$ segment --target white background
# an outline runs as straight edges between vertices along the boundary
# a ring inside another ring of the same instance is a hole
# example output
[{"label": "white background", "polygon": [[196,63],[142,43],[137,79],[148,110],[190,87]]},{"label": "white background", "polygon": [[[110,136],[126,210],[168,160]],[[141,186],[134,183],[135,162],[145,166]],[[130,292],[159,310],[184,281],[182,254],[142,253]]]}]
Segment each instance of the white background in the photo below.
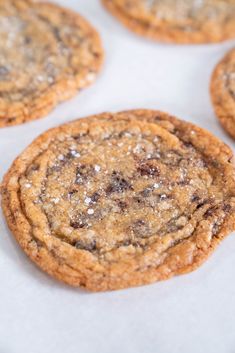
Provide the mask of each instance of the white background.
[{"label": "white background", "polygon": [[[19,248],[8,230],[1,215],[0,220],[0,353],[98,353],[235,353],[235,239],[234,234],[227,238],[209,260],[196,272],[153,285],[121,291],[93,294],[70,288],[53,280],[33,265]],[[78,11],[93,23],[101,34],[106,54],[105,64],[99,77],[93,86],[85,90],[73,99],[62,104],[46,118],[24,125],[0,130],[0,178],[5,173],[15,157],[39,134],[49,128],[76,118],[104,111],[115,111],[134,108],[154,108],[164,110],[197,124],[210,130],[234,148],[234,143],[224,132],[217,122],[212,109],[208,89],[211,72],[215,64],[234,43],[230,42],[222,45],[194,46],[182,46],[158,44],[138,37],[125,29],[103,9],[98,0],[61,0],[56,2]]]}]

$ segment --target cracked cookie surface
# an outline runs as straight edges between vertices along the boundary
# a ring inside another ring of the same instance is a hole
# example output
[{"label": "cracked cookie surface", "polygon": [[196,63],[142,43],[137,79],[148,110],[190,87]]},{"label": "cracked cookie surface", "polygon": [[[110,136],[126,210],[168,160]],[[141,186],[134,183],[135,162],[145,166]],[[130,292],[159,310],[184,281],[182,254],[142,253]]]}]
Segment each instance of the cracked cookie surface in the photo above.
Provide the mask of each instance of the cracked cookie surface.
[{"label": "cracked cookie surface", "polygon": [[122,288],[145,284],[168,278],[174,275],[191,271],[199,266],[208,256],[225,235],[234,230],[235,189],[234,168],[231,162],[232,154],[229,148],[209,133],[189,123],[184,122],[157,111],[138,110],[113,114],[107,113],[78,120],[48,131],[35,140],[16,160],[4,178],[2,189],[2,205],[9,226],[17,240],[30,258],[51,275],[71,285],[84,287],[90,290],[97,291]]},{"label": "cracked cookie surface", "polygon": [[182,43],[201,43],[220,42],[231,38],[235,38],[235,4],[234,0],[176,0],[102,0],[105,7],[125,25],[130,29],[139,34],[156,40],[169,42]]},{"label": "cracked cookie surface", "polygon": [[102,62],[103,52],[99,36],[89,23],[76,13],[49,3],[39,3],[29,0],[0,0],[0,127],[18,124],[42,117],[49,113],[58,103],[71,97],[78,91],[92,82],[100,68]]},{"label": "cracked cookie surface", "polygon": [[235,47],[222,59],[216,67],[213,73],[211,81],[211,93],[212,101],[214,106],[215,112],[221,124],[228,133],[235,139]]}]

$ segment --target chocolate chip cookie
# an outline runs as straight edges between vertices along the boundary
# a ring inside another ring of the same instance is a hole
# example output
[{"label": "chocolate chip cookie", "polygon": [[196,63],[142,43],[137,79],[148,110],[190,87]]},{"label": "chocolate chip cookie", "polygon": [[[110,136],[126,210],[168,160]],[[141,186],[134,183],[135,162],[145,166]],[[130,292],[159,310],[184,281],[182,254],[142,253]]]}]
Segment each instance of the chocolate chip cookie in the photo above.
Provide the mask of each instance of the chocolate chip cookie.
[{"label": "chocolate chip cookie", "polygon": [[231,38],[235,38],[235,4],[234,0],[176,0],[102,0],[105,7],[125,25],[130,29],[139,34],[157,40],[178,43],[201,43],[220,42]]},{"label": "chocolate chip cookie", "polygon": [[99,36],[89,23],[79,15],[56,5],[42,2],[38,3],[31,0],[0,0],[0,127],[18,124],[44,116],[60,102],[71,97],[79,90],[91,83],[94,79],[101,66],[103,53]]},{"label": "chocolate chip cookie", "polygon": [[226,235],[235,229],[235,181],[234,168],[231,162],[232,152],[228,147],[208,132],[191,124],[157,111],[138,110],[113,114],[107,113],[75,121],[50,130],[39,137],[17,158],[4,178],[2,189],[2,205],[7,222],[15,237],[29,257],[47,273],[73,286],[81,286],[93,291],[117,289],[145,284],[169,278],[175,275],[185,273],[197,268],[203,262]]},{"label": "chocolate chip cookie", "polygon": [[216,67],[213,73],[211,83],[211,95],[215,111],[218,117],[220,122],[226,131],[235,139],[235,48],[224,57]]}]

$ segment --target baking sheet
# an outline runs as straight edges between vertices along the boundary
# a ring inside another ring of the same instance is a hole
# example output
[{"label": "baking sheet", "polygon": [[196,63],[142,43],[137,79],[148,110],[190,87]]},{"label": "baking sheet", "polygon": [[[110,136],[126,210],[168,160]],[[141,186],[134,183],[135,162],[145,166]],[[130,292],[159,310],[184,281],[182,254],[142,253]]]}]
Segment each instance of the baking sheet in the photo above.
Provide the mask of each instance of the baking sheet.
[{"label": "baking sheet", "polygon": [[[0,219],[0,353],[92,353],[96,352],[109,353],[173,353],[235,353],[235,234],[229,236],[206,263],[195,272],[166,281],[143,287],[113,292],[90,294],[78,289],[72,289],[51,279],[31,263],[20,249],[8,231],[1,214]],[[76,118],[104,111],[115,111],[134,108],[151,108],[164,110],[208,129],[227,143],[234,149],[235,144],[223,131],[215,118],[210,101],[208,87],[211,73],[215,64],[235,42],[230,42],[220,45],[188,46],[165,45],[152,42],[136,36],[125,29],[103,9],[98,0],[58,0],[57,3],[78,11],[94,24],[102,36],[106,54],[105,64],[101,73],[94,85],[60,106],[46,118],[24,125],[0,130],[0,178],[5,173],[15,157],[37,136],[49,128]]]}]

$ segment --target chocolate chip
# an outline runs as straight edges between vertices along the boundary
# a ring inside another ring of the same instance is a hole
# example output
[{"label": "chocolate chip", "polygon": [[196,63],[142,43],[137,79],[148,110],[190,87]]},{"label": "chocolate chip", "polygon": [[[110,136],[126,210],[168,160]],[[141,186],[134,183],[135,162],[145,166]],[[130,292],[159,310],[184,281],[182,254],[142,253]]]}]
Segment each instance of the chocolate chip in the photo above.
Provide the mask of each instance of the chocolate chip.
[{"label": "chocolate chip", "polygon": [[214,225],[213,223],[212,231],[212,235],[215,236],[218,232],[223,222],[220,218],[219,220],[215,221]]},{"label": "chocolate chip", "polygon": [[197,202],[201,199],[200,198],[197,194],[193,194],[191,198],[191,201],[193,202]]},{"label": "chocolate chip", "polygon": [[[219,210],[219,211],[221,210],[221,206],[217,205],[211,207],[205,212],[204,217],[207,218],[213,215],[214,214]],[[226,213],[229,209],[230,211],[230,205],[225,205],[222,208]],[[228,208],[226,207],[228,206]]]},{"label": "chocolate chip", "polygon": [[93,177],[95,172],[94,173],[94,168],[92,166],[83,164],[81,164],[77,167],[76,174],[76,178],[75,183],[77,184],[81,184],[87,180],[88,178]]},{"label": "chocolate chip", "polygon": [[73,139],[77,141],[75,142],[78,142],[79,144],[79,142],[83,137],[87,135],[87,133],[80,133],[78,134],[73,136]]},{"label": "chocolate chip", "polygon": [[46,175],[46,177],[48,177],[54,173],[55,172],[59,172],[61,170],[61,166],[57,164],[51,167],[47,168]]},{"label": "chocolate chip", "polygon": [[132,135],[129,131],[125,130],[123,131],[122,131],[118,134],[118,138],[127,137],[131,136]]},{"label": "chocolate chip", "polygon": [[140,197],[136,196],[134,196],[133,199],[136,203],[141,204],[145,203],[144,199]]},{"label": "chocolate chip", "polygon": [[177,220],[181,218],[180,217],[177,219],[175,219],[171,221],[168,223],[167,224],[167,233],[174,232],[178,231],[184,228],[184,226],[180,224],[177,224]]},{"label": "chocolate chip", "polygon": [[90,242],[86,242],[81,240],[77,240],[79,241],[76,241],[74,245],[75,247],[76,248],[82,250],[92,251],[96,250],[96,242],[97,241],[93,240]]},{"label": "chocolate chip", "polygon": [[185,186],[189,184],[189,179],[186,178],[186,179],[178,181],[177,183],[176,181],[176,185],[183,186]]},{"label": "chocolate chip", "polygon": [[223,211],[226,213],[230,212],[232,208],[233,207],[229,204],[225,204],[223,207]]},{"label": "chocolate chip", "polygon": [[88,228],[89,224],[88,226],[88,216],[86,214],[80,213],[75,217],[75,218],[70,221],[70,226],[74,228],[74,229],[87,228]]},{"label": "chocolate chip", "polygon": [[207,218],[208,218],[213,215],[218,208],[214,206],[210,208],[205,212],[204,217]]},{"label": "chocolate chip", "polygon": [[68,161],[66,160],[71,160],[71,159],[75,158],[75,153],[74,155],[73,151],[69,151],[65,156],[65,160]]},{"label": "chocolate chip", "polygon": [[199,204],[197,205],[196,209],[200,209],[202,207],[206,204],[210,202],[210,200],[208,199],[204,200],[201,200]]},{"label": "chocolate chip", "polygon": [[37,164],[32,164],[30,168],[31,171],[38,171],[39,169],[39,165]]},{"label": "chocolate chip", "polygon": [[0,77],[4,77],[8,75],[9,71],[7,67],[3,66],[0,66]]},{"label": "chocolate chip", "polygon": [[146,176],[155,177],[160,175],[160,171],[159,167],[155,166],[154,164],[149,161],[145,161],[147,162],[143,162],[138,166],[137,170],[140,174],[142,176]]},{"label": "chocolate chip", "polygon": [[127,202],[120,200],[118,200],[116,201],[118,206],[123,213],[127,208],[128,206]]},{"label": "chocolate chip", "polygon": [[90,196],[91,200],[92,203],[96,203],[99,199],[100,198],[100,194],[97,192],[95,192]]},{"label": "chocolate chip", "polygon": [[163,120],[162,117],[163,116],[157,115],[154,117],[154,120],[158,122],[160,119],[160,121]]},{"label": "chocolate chip", "polygon": [[128,246],[132,244],[131,241],[132,240],[127,239],[129,240],[125,240],[121,245],[122,246]]},{"label": "chocolate chip", "polygon": [[16,118],[14,117],[11,117],[7,118],[7,123],[9,123],[9,124],[14,122]]},{"label": "chocolate chip", "polygon": [[82,221],[70,221],[70,226],[74,228],[75,229],[83,228],[86,227],[86,223],[85,225]]},{"label": "chocolate chip", "polygon": [[60,30],[58,28],[54,27],[53,26],[52,31],[57,41],[59,42],[63,41],[61,39],[60,33]]},{"label": "chocolate chip", "polygon": [[185,142],[183,143],[186,148],[190,149],[194,149],[194,147],[192,143],[190,142]]},{"label": "chocolate chip", "polygon": [[70,197],[75,194],[76,192],[77,194],[77,190],[76,189],[72,189],[72,190],[68,192],[68,198],[72,198]]},{"label": "chocolate chip", "polygon": [[169,196],[165,194],[163,194],[159,195],[159,197],[160,201],[167,200],[165,199],[170,199],[170,196]]},{"label": "chocolate chip", "polygon": [[32,42],[32,38],[28,36],[25,36],[24,39],[24,43],[27,45],[31,43]]},{"label": "chocolate chip", "polygon": [[140,195],[144,197],[148,197],[151,193],[153,190],[152,188],[148,187],[144,189],[140,192]]},{"label": "chocolate chip", "polygon": [[163,236],[169,233],[176,232],[184,228],[185,224],[187,223],[188,217],[183,215],[179,215],[179,216],[172,219],[168,222],[160,229],[159,233],[162,237]]},{"label": "chocolate chip", "polygon": [[37,164],[32,164],[27,170],[27,175],[29,175],[34,172],[39,170],[39,165]]},{"label": "chocolate chip", "polygon": [[211,160],[211,165],[215,168],[219,168],[220,167],[220,163],[217,161],[213,160],[212,162]]},{"label": "chocolate chip", "polygon": [[113,171],[110,184],[108,185],[106,189],[106,193],[109,194],[117,192],[117,193],[121,193],[127,190],[131,190],[133,189],[131,185],[122,175],[122,174],[115,171]]},{"label": "chocolate chip", "polygon": [[135,221],[131,227],[131,228],[135,235],[142,238],[146,238],[150,236],[150,230],[149,226],[144,220],[140,219],[139,219]]}]

